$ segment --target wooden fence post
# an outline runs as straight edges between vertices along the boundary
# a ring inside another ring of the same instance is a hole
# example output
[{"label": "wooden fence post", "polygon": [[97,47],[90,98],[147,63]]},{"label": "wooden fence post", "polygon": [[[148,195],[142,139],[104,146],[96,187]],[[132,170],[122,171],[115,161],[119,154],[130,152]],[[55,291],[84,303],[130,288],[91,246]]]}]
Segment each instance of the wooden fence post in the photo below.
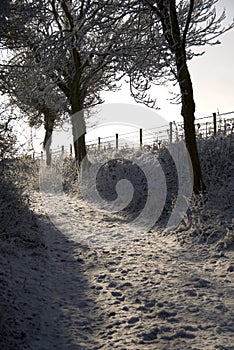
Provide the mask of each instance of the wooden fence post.
[{"label": "wooden fence post", "polygon": [[43,160],[43,151],[41,151],[41,160]]},{"label": "wooden fence post", "polygon": [[142,130],[140,127],[140,148],[142,148],[143,143]]},{"label": "wooden fence post", "polygon": [[62,144],[62,147],[61,152],[63,156],[64,154],[64,146]]},{"label": "wooden fence post", "polygon": [[118,145],[119,147],[118,140],[118,134],[116,134],[116,150],[118,150]]},{"label": "wooden fence post", "polygon": [[169,125],[169,129],[170,127],[169,132],[169,141],[171,145],[172,142],[172,124],[174,123],[170,122]]},{"label": "wooden fence post", "polygon": [[70,156],[72,156],[72,144],[70,144]]},{"label": "wooden fence post", "polygon": [[217,126],[216,117],[216,113],[213,113],[213,121],[214,135],[216,135],[217,131]]},{"label": "wooden fence post", "polygon": [[98,137],[98,151],[100,151],[101,145],[101,139],[102,138]]},{"label": "wooden fence post", "polygon": [[208,136],[208,122],[206,122],[206,140]]}]

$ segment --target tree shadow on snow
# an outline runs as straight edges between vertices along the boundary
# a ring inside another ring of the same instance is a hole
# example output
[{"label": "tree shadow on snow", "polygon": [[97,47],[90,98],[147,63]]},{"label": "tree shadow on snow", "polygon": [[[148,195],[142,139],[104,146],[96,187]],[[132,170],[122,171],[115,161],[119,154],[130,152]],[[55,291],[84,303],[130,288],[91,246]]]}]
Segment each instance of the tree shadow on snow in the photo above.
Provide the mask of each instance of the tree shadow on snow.
[{"label": "tree shadow on snow", "polygon": [[1,187],[0,210],[1,220],[0,253],[0,273],[1,283],[0,290],[1,294],[0,307],[0,347],[5,350],[16,349],[98,349],[98,343],[95,331],[98,325],[102,325],[103,317],[99,312],[99,308],[96,303],[91,283],[84,274],[85,270],[95,263],[88,248],[70,241],[57,230],[43,214],[37,214],[28,207],[31,199],[29,194],[22,196],[21,191],[1,174],[0,183]]}]

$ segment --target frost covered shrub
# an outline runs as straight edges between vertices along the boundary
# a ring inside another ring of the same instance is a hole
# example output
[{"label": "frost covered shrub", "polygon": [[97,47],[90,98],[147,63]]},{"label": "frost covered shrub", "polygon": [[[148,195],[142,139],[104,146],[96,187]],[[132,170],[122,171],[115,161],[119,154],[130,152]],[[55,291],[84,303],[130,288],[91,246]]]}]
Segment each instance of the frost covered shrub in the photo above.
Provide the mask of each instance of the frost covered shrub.
[{"label": "frost covered shrub", "polygon": [[[107,203],[100,207],[104,208],[109,203],[111,207],[115,205],[114,202],[118,202],[118,207],[113,207],[113,212],[116,212],[130,222],[139,216],[145,208],[149,208],[148,214],[154,204],[154,210],[161,207],[161,203],[164,203],[161,209],[161,219],[166,220],[166,216],[170,215],[174,198],[177,194],[178,188],[178,182],[175,165],[169,153],[166,149],[162,149],[158,152],[150,149],[138,149],[125,148],[117,150],[103,150],[90,152],[89,157],[91,164],[90,169],[79,177],[79,187],[85,198],[90,202],[98,206],[103,200]],[[160,168],[163,175],[160,177]],[[122,179],[126,181],[121,183]]]},{"label": "frost covered shrub", "polygon": [[0,162],[5,161],[3,160],[8,159],[13,156],[16,152],[16,137],[13,133],[12,131],[12,127],[8,126],[9,122],[6,117],[5,118],[1,112],[0,113]]},{"label": "frost covered shrub", "polygon": [[1,249],[9,243],[13,244],[12,248],[14,252],[14,245],[18,246],[22,245],[25,247],[30,247],[39,246],[41,243],[41,237],[38,229],[37,218],[35,214],[30,210],[29,205],[32,200],[30,193],[34,190],[38,190],[38,164],[28,157],[22,156],[21,158],[8,160],[4,169],[3,176],[0,177],[0,187],[1,191],[0,202],[0,219],[1,223],[0,230],[0,239]]},{"label": "frost covered shrub", "polygon": [[207,190],[210,191],[216,190],[226,186],[231,183],[233,184],[234,178],[234,134],[226,136],[222,135],[217,136],[217,137],[205,140],[206,139],[200,139],[198,143],[198,147],[201,161],[201,165],[204,176],[204,180],[207,186]]},{"label": "frost covered shrub", "polygon": [[222,242],[219,246],[228,247],[233,244],[234,230],[234,178],[234,135],[232,134],[227,136],[223,135],[218,135],[217,137],[209,139],[199,139],[198,146],[204,180],[207,187],[207,192],[205,195],[195,196],[192,198],[187,217],[176,230],[176,234],[183,240],[191,236],[202,242],[213,243]]},{"label": "frost covered shrub", "polygon": [[77,171],[76,162],[74,158],[68,156],[66,157],[65,157],[61,166],[62,180],[63,184],[63,188],[65,192],[69,192],[75,194],[77,191],[78,190],[77,183],[78,176]]},{"label": "frost covered shrub", "polygon": [[21,192],[27,189],[30,190],[39,190],[39,181],[38,183],[39,175],[39,160],[35,160],[30,157],[31,156],[23,155],[22,156],[15,158],[10,159],[5,162],[4,171],[4,176],[6,180],[12,183],[18,187],[21,191]]}]

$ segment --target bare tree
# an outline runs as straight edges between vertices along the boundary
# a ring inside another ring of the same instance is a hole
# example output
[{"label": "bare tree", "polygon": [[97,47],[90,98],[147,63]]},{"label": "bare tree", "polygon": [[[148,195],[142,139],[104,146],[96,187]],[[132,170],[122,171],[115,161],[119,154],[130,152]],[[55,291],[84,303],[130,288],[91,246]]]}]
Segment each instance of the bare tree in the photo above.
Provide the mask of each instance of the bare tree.
[{"label": "bare tree", "polygon": [[47,160],[48,165],[50,161],[50,138],[55,121],[63,111],[59,111],[58,106],[60,105],[59,96],[55,90],[51,90],[52,94],[47,94],[46,89],[47,85],[45,78],[32,62],[32,59],[28,60],[24,50],[28,48],[28,44],[32,50],[34,45],[29,43],[33,40],[27,40],[30,36],[28,29],[34,20],[39,12],[39,1],[36,5],[29,1],[21,2],[4,0],[1,4],[0,9],[2,24],[0,28],[1,58],[0,83],[0,92],[8,95],[9,103],[13,106],[18,107],[21,112],[28,117],[29,126],[33,126],[38,127],[42,125],[44,117],[45,135],[43,144],[46,150]]},{"label": "bare tree", "polygon": [[0,88],[1,92],[7,94],[11,105],[18,107],[22,114],[26,116],[30,127],[39,127],[44,123],[45,135],[43,143],[43,146],[46,152],[46,159],[47,165],[50,165],[51,158],[50,149],[53,130],[56,124],[58,124],[61,119],[63,120],[68,115],[67,102],[61,92],[55,84],[51,87],[45,79],[39,70],[38,70],[28,62],[28,69],[24,58],[24,64],[22,67],[16,57],[10,60],[12,61],[10,67],[5,67],[4,74],[0,76]]},{"label": "bare tree", "polygon": [[[132,42],[139,43],[138,48],[132,56],[125,59],[125,69],[128,73],[130,78],[130,84],[132,95],[139,101],[143,101],[149,104],[152,100],[147,100],[148,92],[151,83],[163,84],[169,80],[175,80],[179,85],[182,108],[181,112],[184,122],[185,141],[192,161],[194,181],[194,192],[198,193],[205,190],[205,186],[203,182],[199,159],[196,142],[195,127],[194,123],[195,117],[195,104],[193,92],[193,88],[187,62],[195,56],[200,54],[196,48],[200,46],[208,45],[214,45],[220,43],[217,39],[220,35],[233,27],[233,23],[227,27],[222,27],[222,22],[225,18],[225,11],[218,17],[216,12],[215,5],[218,0],[182,0],[178,1],[174,0],[142,0],[139,2],[130,2],[134,11],[132,18],[131,30]],[[129,9],[129,3],[127,5]]]},{"label": "bare tree", "polygon": [[[116,43],[124,17],[121,7],[116,8],[116,1],[112,0],[99,2],[92,0],[81,1],[69,0],[46,0],[39,3],[37,10],[33,7],[33,17],[25,24],[22,18],[19,39],[5,40],[6,45],[13,46],[14,65],[17,60],[22,70],[27,70],[30,65],[32,70],[39,73],[47,85],[46,92],[48,96],[53,95],[53,90],[58,90],[66,98],[67,108],[72,116],[75,155],[79,165],[86,155],[85,138],[85,130],[80,130],[80,125],[84,123],[83,109],[103,102],[100,97],[100,92],[107,89],[116,90],[115,80],[118,62],[115,56]],[[38,91],[38,83],[32,91]],[[27,0],[20,2],[27,4]],[[32,93],[27,96],[33,98]],[[20,10],[18,16],[22,16]]]},{"label": "bare tree", "polygon": [[17,151],[16,146],[16,137],[13,132],[12,123],[12,121],[16,119],[16,116],[14,116],[8,104],[4,103],[2,103],[0,109],[0,163],[5,160],[5,159],[13,156],[16,152]]}]

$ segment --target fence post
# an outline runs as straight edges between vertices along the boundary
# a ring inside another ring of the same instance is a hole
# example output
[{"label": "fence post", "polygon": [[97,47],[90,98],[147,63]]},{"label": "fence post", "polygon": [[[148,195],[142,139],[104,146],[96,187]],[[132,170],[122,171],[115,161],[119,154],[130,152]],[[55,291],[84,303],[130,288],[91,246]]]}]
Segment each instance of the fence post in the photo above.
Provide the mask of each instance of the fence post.
[{"label": "fence post", "polygon": [[118,150],[118,134],[116,134],[116,150]]},{"label": "fence post", "polygon": [[101,139],[102,138],[98,137],[98,151],[100,151],[101,145]]},{"label": "fence post", "polygon": [[169,141],[171,145],[172,142],[172,124],[174,123],[170,122],[169,125],[169,129],[170,127],[169,132]]},{"label": "fence post", "polygon": [[43,160],[43,151],[41,151],[41,160]]},{"label": "fence post", "polygon": [[142,148],[143,141],[142,132],[142,128],[140,128],[140,148]]},{"label": "fence post", "polygon": [[217,131],[216,115],[216,114],[217,113],[213,113],[213,121],[214,135],[216,135]]},{"label": "fence post", "polygon": [[208,136],[208,122],[206,122],[206,140]]},{"label": "fence post", "polygon": [[70,156],[72,156],[72,144],[70,144]]},{"label": "fence post", "polygon": [[61,152],[63,156],[64,153],[64,146],[62,144],[62,147]]},{"label": "fence post", "polygon": [[227,126],[227,122],[225,118],[224,120],[224,133],[226,136]]}]

